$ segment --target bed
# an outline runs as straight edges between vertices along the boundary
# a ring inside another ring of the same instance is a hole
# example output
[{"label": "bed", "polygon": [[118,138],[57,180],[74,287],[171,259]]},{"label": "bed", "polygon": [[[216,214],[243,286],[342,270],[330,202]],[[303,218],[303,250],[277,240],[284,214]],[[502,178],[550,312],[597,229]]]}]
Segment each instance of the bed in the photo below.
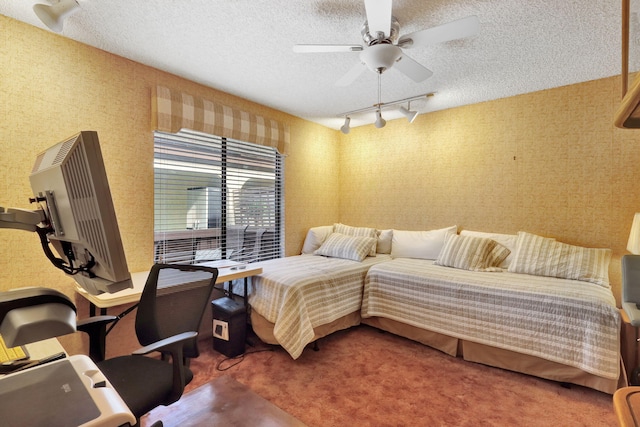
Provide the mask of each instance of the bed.
[{"label": "bed", "polygon": [[304,254],[256,263],[263,269],[263,273],[252,278],[252,283],[249,301],[251,308],[251,323],[254,331],[263,342],[280,345],[295,359],[301,355],[306,345],[333,332],[359,324],[363,285],[366,274],[371,266],[391,259],[389,255],[381,254],[364,258],[361,262],[347,259],[308,254]]},{"label": "bed", "polygon": [[547,277],[503,271],[497,272],[478,272],[436,265],[433,260],[399,258],[370,267],[365,281],[361,315],[363,323],[424,343],[454,356],[460,356],[464,359],[557,381],[579,384],[612,394],[618,386],[621,377],[620,360],[620,317],[613,294],[608,287],[582,281]]}]

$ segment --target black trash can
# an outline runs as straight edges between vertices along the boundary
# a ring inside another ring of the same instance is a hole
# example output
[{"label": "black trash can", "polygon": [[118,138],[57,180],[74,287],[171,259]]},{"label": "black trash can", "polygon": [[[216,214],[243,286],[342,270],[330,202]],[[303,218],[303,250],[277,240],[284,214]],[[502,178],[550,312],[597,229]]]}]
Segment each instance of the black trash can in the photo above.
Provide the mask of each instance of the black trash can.
[{"label": "black trash can", "polygon": [[246,308],[244,304],[236,301],[228,297],[224,297],[212,301],[213,327],[213,348],[220,353],[228,357],[232,357],[243,354],[245,350],[246,332],[246,326],[247,322],[246,315]]}]

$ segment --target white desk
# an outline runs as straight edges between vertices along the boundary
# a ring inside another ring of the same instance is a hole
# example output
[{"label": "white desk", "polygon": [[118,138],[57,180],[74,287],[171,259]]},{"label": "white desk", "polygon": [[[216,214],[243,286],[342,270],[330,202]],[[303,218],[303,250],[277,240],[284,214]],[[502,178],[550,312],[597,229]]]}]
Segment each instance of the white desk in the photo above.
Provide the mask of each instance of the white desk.
[{"label": "white desk", "polygon": [[[139,301],[147,279],[148,271],[131,274],[133,284],[133,288],[127,289],[111,294],[105,293],[93,296],[77,285],[75,291],[91,303],[90,312],[91,316],[95,315],[95,307],[100,308],[104,315],[107,308],[130,303],[136,303]],[[239,279],[245,279],[245,296],[246,294],[246,278],[262,273],[262,268],[229,260],[221,260],[197,264],[204,266],[218,268],[219,273],[215,284],[222,284]]]}]

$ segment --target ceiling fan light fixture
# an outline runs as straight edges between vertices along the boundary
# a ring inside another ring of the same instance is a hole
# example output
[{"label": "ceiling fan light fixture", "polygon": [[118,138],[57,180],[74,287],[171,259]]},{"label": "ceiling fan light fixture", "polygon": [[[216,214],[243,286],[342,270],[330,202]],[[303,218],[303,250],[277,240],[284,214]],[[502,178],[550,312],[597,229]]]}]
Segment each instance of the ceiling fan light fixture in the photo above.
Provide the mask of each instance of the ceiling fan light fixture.
[{"label": "ceiling fan light fixture", "polygon": [[399,110],[404,117],[406,117],[409,122],[410,123],[414,123],[413,122],[418,115],[419,113],[416,111],[412,111],[402,106],[400,106]]},{"label": "ceiling fan light fixture", "polygon": [[33,10],[40,20],[49,28],[53,31],[58,33],[62,32],[64,20],[79,9],[79,4],[77,0],[61,0],[53,5],[37,4],[33,6]]},{"label": "ceiling fan light fixture", "polygon": [[351,120],[349,116],[345,116],[345,121],[343,125],[340,129],[341,130],[343,134],[348,134],[350,131],[350,120]]},{"label": "ceiling fan light fixture", "polygon": [[377,109],[376,112],[375,128],[381,128],[385,126],[386,124],[386,120],[382,118],[380,109]]},{"label": "ceiling fan light fixture", "polygon": [[370,69],[375,72],[381,73],[390,68],[402,57],[402,50],[397,46],[390,44],[376,44],[378,45],[373,45],[366,48],[360,53],[360,60]]}]

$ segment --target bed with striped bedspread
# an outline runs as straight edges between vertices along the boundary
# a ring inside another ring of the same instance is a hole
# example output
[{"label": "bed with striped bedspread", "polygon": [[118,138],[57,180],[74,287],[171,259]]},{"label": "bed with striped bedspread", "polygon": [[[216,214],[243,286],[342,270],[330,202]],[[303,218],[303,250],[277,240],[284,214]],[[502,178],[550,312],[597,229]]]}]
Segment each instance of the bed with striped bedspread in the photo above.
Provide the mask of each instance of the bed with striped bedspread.
[{"label": "bed with striped bedspread", "polygon": [[620,355],[620,315],[610,288],[587,282],[505,272],[477,272],[435,265],[429,260],[399,258],[370,268],[365,281],[362,310],[362,318],[382,317],[453,337],[537,357],[577,368],[603,378],[614,379],[619,377]]},{"label": "bed with striped bedspread", "polygon": [[282,347],[295,359],[301,355],[306,345],[313,340],[315,327],[327,324],[349,314],[360,311],[362,300],[362,291],[367,271],[372,265],[391,260],[389,255],[377,254],[377,256],[365,258],[362,262],[314,255],[300,255],[260,262],[255,265],[262,267],[263,273],[252,278],[252,287],[249,301],[250,307],[274,325],[274,336]]}]

